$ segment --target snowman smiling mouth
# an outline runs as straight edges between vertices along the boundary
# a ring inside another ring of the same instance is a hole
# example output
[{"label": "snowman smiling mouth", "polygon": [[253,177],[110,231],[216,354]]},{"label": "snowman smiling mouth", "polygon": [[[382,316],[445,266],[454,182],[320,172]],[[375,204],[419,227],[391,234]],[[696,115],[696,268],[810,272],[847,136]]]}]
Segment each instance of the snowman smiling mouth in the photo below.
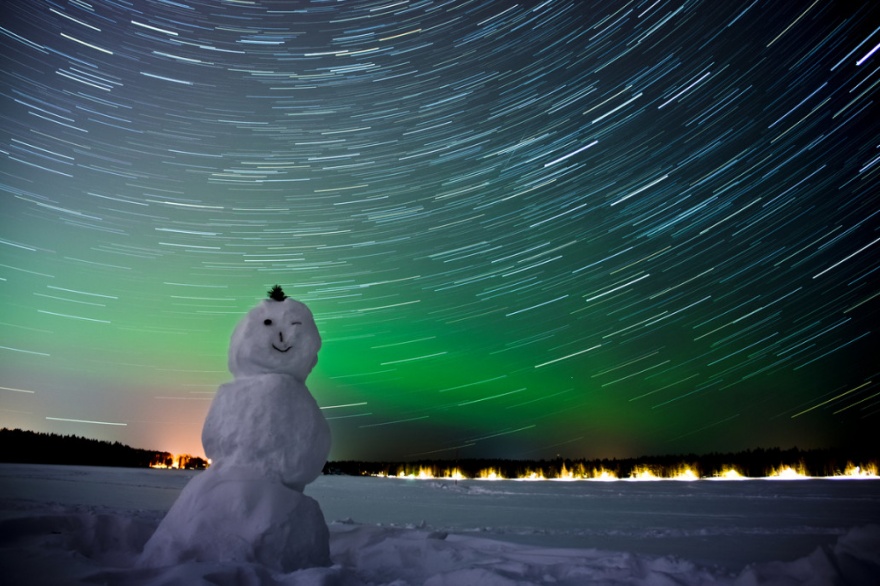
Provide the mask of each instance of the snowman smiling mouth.
[{"label": "snowman smiling mouth", "polygon": [[287,347],[283,349],[278,347],[273,343],[272,346],[274,350],[284,353],[288,351],[293,347],[291,346],[287,346]]}]

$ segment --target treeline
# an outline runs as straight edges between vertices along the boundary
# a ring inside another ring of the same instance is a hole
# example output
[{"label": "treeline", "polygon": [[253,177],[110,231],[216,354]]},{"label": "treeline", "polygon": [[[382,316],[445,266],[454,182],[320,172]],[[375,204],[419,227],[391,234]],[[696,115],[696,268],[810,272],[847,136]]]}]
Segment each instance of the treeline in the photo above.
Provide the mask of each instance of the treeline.
[{"label": "treeline", "polygon": [[465,478],[479,478],[491,469],[501,478],[526,478],[531,477],[558,478],[573,474],[577,477],[579,473],[594,477],[597,472],[606,471],[618,478],[630,478],[647,469],[653,471],[659,477],[672,476],[672,472],[688,468],[701,477],[711,477],[732,469],[744,477],[765,477],[787,466],[810,476],[832,476],[844,473],[848,466],[859,466],[863,469],[877,466],[878,458],[877,450],[847,450],[834,448],[801,450],[797,448],[785,449],[776,448],[764,449],[759,448],[740,452],[699,454],[685,454],[616,459],[572,459],[534,460],[484,459],[392,461],[379,462],[345,461],[328,462],[324,470],[325,474],[397,476],[401,474],[418,476],[420,471],[427,471],[436,476],[449,476],[453,470]]},{"label": "treeline", "polygon": [[[787,467],[810,476],[834,476],[845,472],[849,467],[858,466],[863,470],[873,470],[876,475],[880,449],[867,447],[860,450],[836,448],[802,450],[798,449],[760,448],[738,452],[652,456],[618,459],[567,459],[537,460],[481,459],[393,461],[331,461],[324,466],[324,473],[358,476],[373,475],[396,476],[401,474],[418,476],[422,471],[438,477],[455,475],[465,478],[478,478],[490,472],[500,478],[525,478],[596,477],[599,473],[607,472],[618,478],[637,476],[647,470],[659,477],[670,477],[686,468],[701,477],[712,477],[733,469],[744,477],[763,477]],[[155,467],[203,469],[209,464],[202,458],[176,455],[166,452],[133,448],[119,442],[109,442],[71,435],[62,435],[3,428],[0,432],[0,462],[123,467]]]},{"label": "treeline", "polygon": [[205,468],[207,464],[204,459],[185,456],[175,456],[167,452],[133,448],[119,442],[109,442],[71,435],[62,435],[3,428],[0,432],[0,462],[98,466],[143,468],[150,467],[176,467],[196,469]]}]

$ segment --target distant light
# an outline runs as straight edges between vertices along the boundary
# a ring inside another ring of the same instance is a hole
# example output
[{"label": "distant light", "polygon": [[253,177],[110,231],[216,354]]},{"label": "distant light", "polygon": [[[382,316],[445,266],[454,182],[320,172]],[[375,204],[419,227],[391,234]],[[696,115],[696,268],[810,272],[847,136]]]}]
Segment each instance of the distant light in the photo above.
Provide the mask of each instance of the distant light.
[{"label": "distant light", "polygon": [[775,479],[782,479],[786,480],[791,479],[805,479],[810,477],[806,470],[805,466],[802,463],[793,467],[791,466],[781,466],[777,469],[772,469],[768,475],[768,478]]}]

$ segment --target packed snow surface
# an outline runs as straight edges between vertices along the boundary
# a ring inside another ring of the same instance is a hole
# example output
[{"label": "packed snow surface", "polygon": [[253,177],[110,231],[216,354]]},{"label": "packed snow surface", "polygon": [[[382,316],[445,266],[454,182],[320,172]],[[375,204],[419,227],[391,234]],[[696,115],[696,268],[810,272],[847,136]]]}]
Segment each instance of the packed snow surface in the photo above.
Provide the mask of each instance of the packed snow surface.
[{"label": "packed snow surface", "polygon": [[459,481],[321,476],[305,492],[319,503],[329,524],[331,566],[285,572],[273,568],[273,563],[188,562],[153,568],[136,567],[142,548],[187,482],[205,472],[0,464],[0,564],[4,585],[95,584],[358,586],[470,586],[620,584],[685,585],[880,584],[880,481],[849,479],[615,482],[574,481]]}]

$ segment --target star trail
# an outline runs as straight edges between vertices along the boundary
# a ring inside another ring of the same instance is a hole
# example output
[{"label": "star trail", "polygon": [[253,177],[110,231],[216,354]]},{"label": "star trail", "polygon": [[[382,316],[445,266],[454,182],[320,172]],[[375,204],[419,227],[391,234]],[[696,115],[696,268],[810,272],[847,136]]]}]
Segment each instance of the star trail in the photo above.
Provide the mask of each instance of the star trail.
[{"label": "star trail", "polygon": [[0,425],[121,441],[138,447],[201,454],[200,429],[215,389],[230,378],[225,360],[234,323],[274,284],[311,307],[325,342],[308,384],[334,431],[333,458],[500,457],[615,457],[767,447],[827,447],[879,441],[880,383],[877,358],[880,293],[880,136],[877,113],[880,78],[880,7],[871,2],[556,1],[514,3],[490,1],[13,1],[5,4],[0,29],[0,202]]}]

